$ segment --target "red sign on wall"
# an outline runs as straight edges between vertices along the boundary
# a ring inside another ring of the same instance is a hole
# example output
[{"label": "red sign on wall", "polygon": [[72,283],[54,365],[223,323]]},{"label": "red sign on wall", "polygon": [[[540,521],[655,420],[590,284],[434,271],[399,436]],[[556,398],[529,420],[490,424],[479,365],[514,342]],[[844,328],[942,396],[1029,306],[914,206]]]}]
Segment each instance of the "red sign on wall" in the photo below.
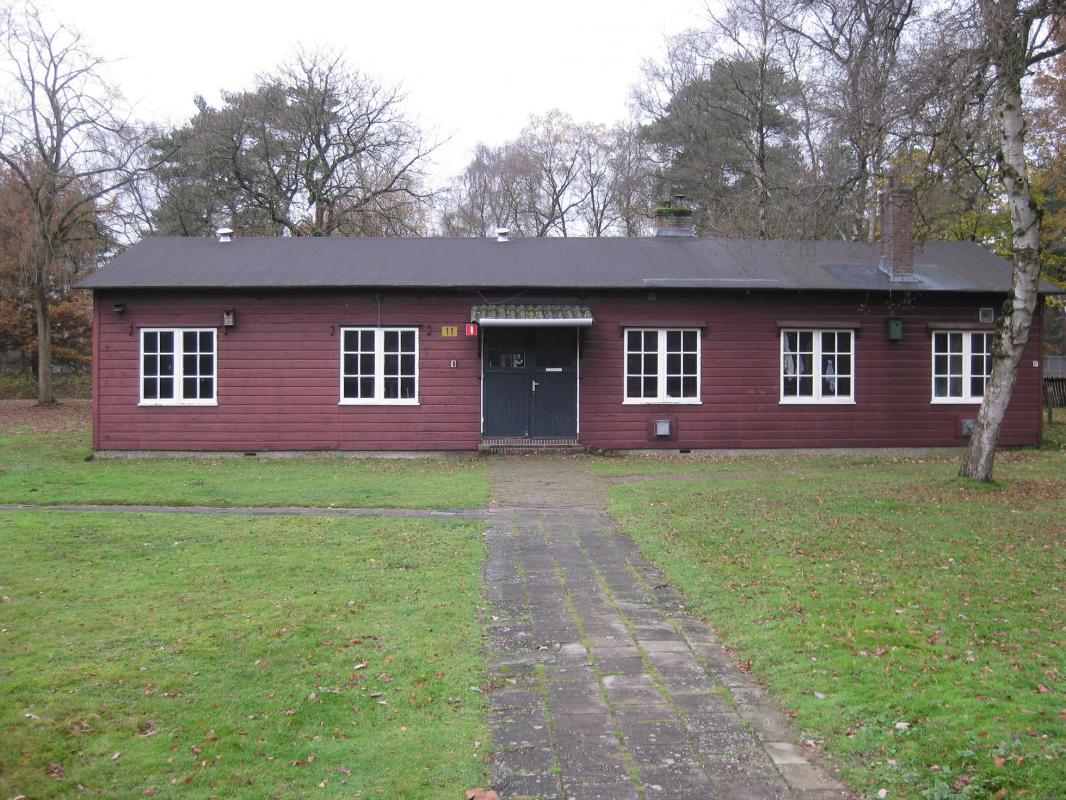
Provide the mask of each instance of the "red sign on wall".
[{"label": "red sign on wall", "polygon": [[478,336],[478,325],[473,323],[466,324],[466,336]]}]

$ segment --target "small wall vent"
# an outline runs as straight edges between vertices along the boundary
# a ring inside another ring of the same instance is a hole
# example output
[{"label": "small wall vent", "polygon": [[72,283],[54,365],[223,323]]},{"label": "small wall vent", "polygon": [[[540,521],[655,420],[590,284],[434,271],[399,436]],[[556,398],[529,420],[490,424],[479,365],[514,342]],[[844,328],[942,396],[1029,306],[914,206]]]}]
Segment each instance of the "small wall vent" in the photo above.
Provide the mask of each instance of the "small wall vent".
[{"label": "small wall vent", "polygon": [[671,420],[667,419],[656,419],[654,422],[654,431],[656,437],[671,437]]},{"label": "small wall vent", "polygon": [[995,319],[995,315],[994,308],[990,307],[981,307],[979,310],[979,323],[988,324],[994,323]]}]

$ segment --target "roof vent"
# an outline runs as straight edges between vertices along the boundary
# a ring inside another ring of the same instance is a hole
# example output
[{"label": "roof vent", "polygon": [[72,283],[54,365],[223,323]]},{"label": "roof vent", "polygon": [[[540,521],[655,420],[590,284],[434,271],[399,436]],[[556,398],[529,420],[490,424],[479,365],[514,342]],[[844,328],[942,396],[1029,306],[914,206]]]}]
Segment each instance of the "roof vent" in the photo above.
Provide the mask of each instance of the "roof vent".
[{"label": "roof vent", "polygon": [[505,227],[496,227],[496,242],[509,242],[509,229]]},{"label": "roof vent", "polygon": [[218,228],[216,232],[219,243],[227,243],[231,241],[233,232],[231,228],[226,227],[222,228]]}]

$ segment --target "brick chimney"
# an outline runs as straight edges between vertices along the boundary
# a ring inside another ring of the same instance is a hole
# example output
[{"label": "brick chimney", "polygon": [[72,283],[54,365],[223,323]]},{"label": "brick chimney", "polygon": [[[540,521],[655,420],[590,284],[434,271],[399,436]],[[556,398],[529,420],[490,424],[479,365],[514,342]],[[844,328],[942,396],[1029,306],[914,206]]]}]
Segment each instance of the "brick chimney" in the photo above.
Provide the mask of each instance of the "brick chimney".
[{"label": "brick chimney", "polygon": [[693,213],[685,202],[685,194],[675,194],[671,201],[660,204],[656,211],[656,226],[655,233],[656,237],[694,237],[695,233],[692,219]]},{"label": "brick chimney", "polygon": [[890,182],[882,197],[880,242],[881,248],[880,269],[887,274],[892,281],[911,282],[918,280],[914,273],[914,207],[913,192],[909,189],[894,186]]}]

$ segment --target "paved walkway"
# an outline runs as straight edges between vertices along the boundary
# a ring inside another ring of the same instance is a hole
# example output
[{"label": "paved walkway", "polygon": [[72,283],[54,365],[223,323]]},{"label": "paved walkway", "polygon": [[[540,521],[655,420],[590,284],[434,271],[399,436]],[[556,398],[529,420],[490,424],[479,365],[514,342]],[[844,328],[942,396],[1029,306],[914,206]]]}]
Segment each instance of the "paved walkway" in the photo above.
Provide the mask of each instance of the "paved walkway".
[{"label": "paved walkway", "polygon": [[819,800],[848,797],[844,787],[806,757],[781,714],[757,684],[734,667],[712,631],[685,611],[684,600],[658,570],[640,557],[635,543],[615,529],[605,510],[610,480],[593,475],[578,456],[496,458],[490,464],[493,492],[489,510],[430,511],[385,509],[6,504],[0,510],[319,516],[383,515],[408,517],[488,519],[489,556],[484,569],[491,605],[485,621],[489,636],[493,690],[489,693],[495,746],[494,785],[505,800],[637,800],[709,798]]},{"label": "paved walkway", "polygon": [[591,475],[576,458],[495,458],[491,467],[494,490],[488,534],[489,557],[484,570],[492,607],[488,627],[494,690],[490,694],[496,757],[493,783],[505,800],[529,796],[543,800],[635,800],[709,798],[826,800],[848,796],[843,786],[810,761],[782,717],[757,684],[734,667],[712,631],[686,612],[683,599],[654,567],[640,557],[634,542],[618,532],[604,512],[608,482]]}]

